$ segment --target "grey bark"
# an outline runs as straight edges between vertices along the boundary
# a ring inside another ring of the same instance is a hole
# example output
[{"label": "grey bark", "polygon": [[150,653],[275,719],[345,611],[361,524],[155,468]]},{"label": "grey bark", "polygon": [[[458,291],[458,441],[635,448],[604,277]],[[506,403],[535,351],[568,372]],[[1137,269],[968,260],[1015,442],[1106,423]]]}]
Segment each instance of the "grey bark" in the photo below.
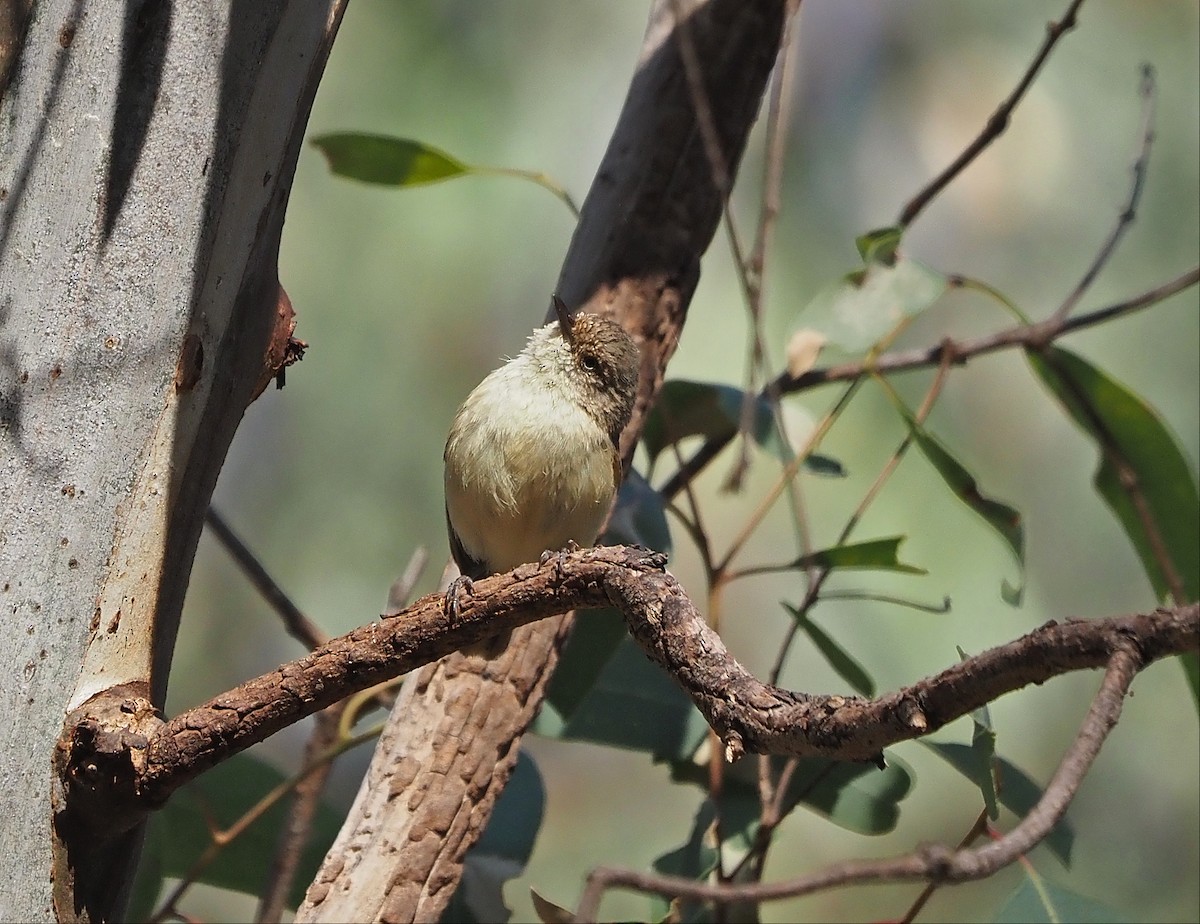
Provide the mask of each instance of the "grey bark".
[{"label": "grey bark", "polygon": [[109,914],[132,869],[128,852],[117,858],[107,895],[97,898],[71,889],[73,870],[58,869],[56,887],[71,907],[53,907],[51,757],[67,708],[117,684],[132,684],[161,706],[182,601],[205,509],[232,434],[260,379],[277,316],[276,260],[279,234],[303,127],[342,3],[198,3],[44,0],[33,9],[26,33],[6,49],[10,81],[0,100],[0,595],[5,631],[0,634],[0,705],[7,730],[0,751],[0,803],[7,843],[0,853],[0,919],[28,921]]}]

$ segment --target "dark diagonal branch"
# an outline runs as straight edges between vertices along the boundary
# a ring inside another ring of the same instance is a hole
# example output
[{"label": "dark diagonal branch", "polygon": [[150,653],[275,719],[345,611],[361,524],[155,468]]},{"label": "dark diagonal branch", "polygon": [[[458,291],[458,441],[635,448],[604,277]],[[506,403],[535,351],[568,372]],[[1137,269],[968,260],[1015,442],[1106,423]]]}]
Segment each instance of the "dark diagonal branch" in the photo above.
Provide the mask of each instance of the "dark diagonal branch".
[{"label": "dark diagonal branch", "polygon": [[1043,840],[1064,815],[1108,735],[1119,719],[1125,696],[1136,674],[1149,662],[1132,638],[1117,638],[1106,661],[1106,674],[1078,733],[1038,803],[1011,833],[979,848],[954,850],[940,845],[926,845],[900,857],[877,860],[854,860],[830,865],[820,871],[782,882],[763,884],[707,884],[680,877],[655,875],[616,869],[598,869],[589,876],[576,918],[580,922],[594,921],[605,889],[624,888],[666,897],[723,902],[757,902],[801,896],[845,885],[917,880],[939,883],[965,882],[985,878],[1018,859]]},{"label": "dark diagonal branch", "polygon": [[1008,692],[1068,671],[1103,666],[1121,644],[1136,643],[1145,662],[1200,647],[1200,606],[1192,605],[1145,615],[1047,625],[1022,638],[957,664],[938,675],[876,700],[791,692],[759,681],[734,659],[664,566],[661,554],[614,546],[564,555],[545,566],[529,565],[476,583],[473,596],[455,621],[446,615],[442,595],[428,595],[398,615],[363,626],[298,659],[163,723],[135,696],[99,695],[71,715],[57,758],[74,791],[72,805],[109,834],[122,830],[198,773],[343,697],[440,658],[485,636],[571,609],[617,606],[641,648],[676,678],[720,738],[730,761],[748,752],[858,760],[874,759],[887,745],[925,735]]}]

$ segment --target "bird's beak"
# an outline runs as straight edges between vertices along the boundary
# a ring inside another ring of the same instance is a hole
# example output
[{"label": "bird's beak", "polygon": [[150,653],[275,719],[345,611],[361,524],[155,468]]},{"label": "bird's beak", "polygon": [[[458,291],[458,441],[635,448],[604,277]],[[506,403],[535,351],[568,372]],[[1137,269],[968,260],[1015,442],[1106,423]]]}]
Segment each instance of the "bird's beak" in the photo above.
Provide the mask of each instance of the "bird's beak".
[{"label": "bird's beak", "polygon": [[568,310],[566,305],[558,295],[554,294],[552,297],[552,303],[558,318],[562,335],[569,345],[572,341],[573,319]]}]

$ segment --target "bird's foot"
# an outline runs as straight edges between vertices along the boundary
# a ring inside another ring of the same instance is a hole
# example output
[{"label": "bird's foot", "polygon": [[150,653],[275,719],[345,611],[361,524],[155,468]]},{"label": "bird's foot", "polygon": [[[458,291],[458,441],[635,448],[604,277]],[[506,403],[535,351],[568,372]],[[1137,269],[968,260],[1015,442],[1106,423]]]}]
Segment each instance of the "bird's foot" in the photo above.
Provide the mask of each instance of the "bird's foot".
[{"label": "bird's foot", "polygon": [[446,591],[444,601],[444,612],[451,622],[457,622],[461,614],[462,602],[461,598],[464,593],[469,596],[473,595],[473,582],[471,578],[461,574],[451,582]]},{"label": "bird's foot", "polygon": [[561,581],[565,576],[565,560],[567,555],[581,550],[579,544],[573,540],[568,540],[563,549],[557,550],[547,550],[542,553],[539,559],[539,567],[544,567],[552,561],[554,562],[555,578]]}]

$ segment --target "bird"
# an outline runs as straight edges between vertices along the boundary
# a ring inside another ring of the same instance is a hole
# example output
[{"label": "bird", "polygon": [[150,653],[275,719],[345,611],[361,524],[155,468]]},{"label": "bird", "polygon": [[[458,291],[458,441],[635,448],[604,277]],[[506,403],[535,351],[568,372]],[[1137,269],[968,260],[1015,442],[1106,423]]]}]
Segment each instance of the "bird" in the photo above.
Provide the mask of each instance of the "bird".
[{"label": "bird", "polygon": [[[622,479],[619,439],[631,416],[637,391],[640,356],[632,337],[615,321],[590,313],[571,314],[558,295],[551,297],[557,319],[534,331],[522,351],[489,374],[467,397],[453,419],[444,450],[445,509],[450,549],[461,575],[447,591],[447,613],[456,614],[460,593],[470,592],[472,581],[542,559],[543,553],[594,545]],[[468,653],[493,658],[503,652],[511,633],[505,632],[463,649]]]}]

